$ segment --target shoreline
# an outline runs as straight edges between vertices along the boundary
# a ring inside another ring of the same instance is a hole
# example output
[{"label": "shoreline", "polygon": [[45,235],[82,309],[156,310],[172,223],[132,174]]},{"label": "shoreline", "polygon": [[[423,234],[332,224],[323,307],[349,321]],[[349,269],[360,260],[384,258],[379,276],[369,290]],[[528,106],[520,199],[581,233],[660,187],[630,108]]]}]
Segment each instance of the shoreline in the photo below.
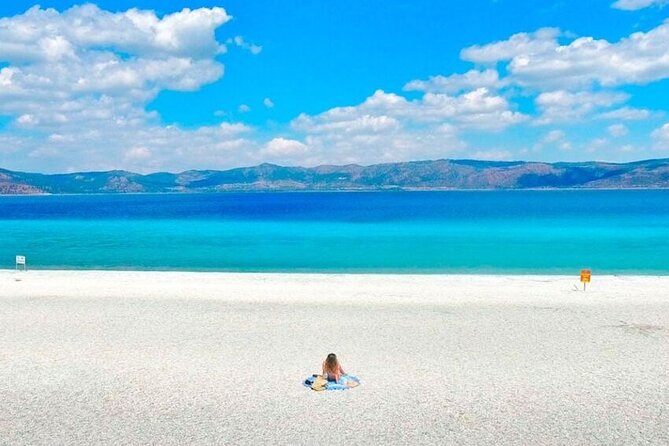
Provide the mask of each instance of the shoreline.
[{"label": "shoreline", "polygon": [[236,302],[335,303],[376,304],[409,304],[499,303],[512,304],[545,301],[560,303],[584,303],[607,302],[631,303],[648,302],[669,303],[669,296],[664,297],[658,290],[669,289],[669,276],[655,275],[594,275],[585,292],[577,275],[515,274],[404,274],[286,273],[163,271],[119,270],[6,270],[0,270],[0,297],[22,296],[87,297],[124,297],[162,299],[212,299]]},{"label": "shoreline", "polygon": [[560,187],[522,188],[489,188],[473,189],[451,188],[414,188],[406,187],[371,189],[236,189],[212,191],[188,191],[142,192],[115,192],[47,193],[0,194],[0,197],[49,196],[124,196],[147,195],[202,195],[243,194],[308,193],[384,193],[431,192],[521,192],[525,191],[542,192],[569,191],[664,191],[669,190],[669,186],[659,186],[655,187],[642,186],[638,187]]},{"label": "shoreline", "polygon": [[[452,277],[469,277],[473,278],[482,277],[529,277],[558,278],[579,277],[580,270],[572,270],[568,273],[561,270],[551,271],[545,271],[537,270],[524,272],[501,270],[460,271],[424,270],[419,271],[409,270],[337,270],[325,271],[294,268],[290,270],[256,270],[252,269],[246,270],[201,269],[165,268],[111,268],[107,269],[95,267],[91,268],[65,267],[60,268],[51,266],[43,268],[33,266],[29,266],[26,272],[43,273],[91,273],[110,274],[121,273],[138,274],[142,273],[151,274],[193,274],[216,275],[232,275],[303,276],[362,276],[375,277],[379,276]],[[669,278],[669,271],[647,271],[613,272],[597,270],[592,277],[603,278],[627,277],[650,278]],[[0,268],[0,274],[5,273],[17,272],[18,270],[11,268]],[[592,269],[583,266],[583,269]]]}]

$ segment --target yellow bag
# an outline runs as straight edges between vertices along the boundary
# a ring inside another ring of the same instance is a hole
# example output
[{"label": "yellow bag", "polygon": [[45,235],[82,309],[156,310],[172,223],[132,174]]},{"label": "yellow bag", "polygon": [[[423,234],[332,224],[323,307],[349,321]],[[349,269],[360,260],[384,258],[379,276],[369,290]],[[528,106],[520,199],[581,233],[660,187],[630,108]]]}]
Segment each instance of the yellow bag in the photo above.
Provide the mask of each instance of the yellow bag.
[{"label": "yellow bag", "polygon": [[318,375],[311,386],[311,389],[315,391],[323,391],[326,389],[327,381],[322,375]]}]

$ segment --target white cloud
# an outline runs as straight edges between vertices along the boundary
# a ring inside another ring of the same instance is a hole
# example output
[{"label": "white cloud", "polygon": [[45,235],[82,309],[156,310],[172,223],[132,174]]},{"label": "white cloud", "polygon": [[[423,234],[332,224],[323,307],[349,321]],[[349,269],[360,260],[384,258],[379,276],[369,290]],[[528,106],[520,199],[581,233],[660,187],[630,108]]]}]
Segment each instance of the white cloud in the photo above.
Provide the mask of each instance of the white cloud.
[{"label": "white cloud", "polygon": [[[342,121],[350,121],[359,124],[359,119],[366,115],[370,117],[387,118],[417,123],[430,123],[449,122],[458,124],[462,127],[494,131],[525,121],[527,117],[520,113],[512,110],[508,101],[503,97],[492,93],[483,87],[463,94],[454,96],[434,93],[427,93],[419,100],[409,100],[402,96],[378,90],[361,104],[353,107],[337,107],[329,110],[317,116],[316,120],[327,123]],[[370,124],[379,122],[368,118],[366,122]],[[297,122],[305,119],[304,114]],[[386,124],[392,121],[385,121]]]},{"label": "white cloud", "polygon": [[10,64],[0,70],[0,114],[19,116],[17,122],[21,124],[38,123],[40,129],[47,130],[75,120],[81,128],[85,129],[109,120],[129,122],[152,121],[156,115],[145,111],[146,104],[162,90],[192,91],[223,76],[223,66],[214,58],[223,48],[215,39],[214,30],[230,19],[222,8],[187,9],[159,18],[154,12],[132,9],[125,12],[112,13],[88,4],[74,7],[61,13],[53,9],[32,8],[22,15],[0,19],[0,60]]},{"label": "white cloud", "polygon": [[647,32],[637,32],[614,43],[591,37],[580,37],[564,45],[558,43],[559,31],[552,29],[543,29],[533,33],[522,33],[514,35],[507,40],[480,46],[475,46],[464,49],[461,54],[463,59],[482,64],[494,64],[500,62],[507,62],[508,80],[521,85],[542,89],[586,88],[593,85],[614,86],[629,84],[644,84],[669,77],[669,47],[666,43],[669,39],[669,22],[665,22]]},{"label": "white cloud", "polygon": [[512,36],[507,40],[484,45],[476,45],[466,48],[461,51],[461,58],[466,61],[469,61],[480,64],[487,64],[507,60],[511,60],[519,56],[544,53],[553,50],[555,47],[557,37],[561,35],[560,29],[554,28],[543,28],[533,33],[519,33]]},{"label": "white cloud", "polygon": [[663,6],[667,4],[667,0],[616,0],[611,6],[616,9],[627,10],[629,11],[642,9],[647,8],[651,6]]},{"label": "white cloud", "polygon": [[483,87],[457,95],[427,92],[420,99],[410,100],[403,96],[378,90],[359,105],[333,108],[315,116],[302,114],[292,121],[291,126],[302,138],[310,150],[309,159],[324,162],[352,162],[364,164],[402,160],[440,158],[461,154],[466,145],[459,137],[460,133],[468,130],[485,131],[498,131],[526,120],[527,116],[512,110],[508,101]]},{"label": "white cloud", "polygon": [[294,121],[293,126],[298,130],[312,134],[319,134],[331,132],[339,132],[345,134],[355,134],[371,132],[382,132],[395,130],[401,126],[397,119],[387,116],[374,116],[367,114],[360,116],[356,116],[354,111],[347,119],[341,115],[334,119],[329,119],[325,117],[314,119],[306,115],[302,115]]},{"label": "white cloud", "polygon": [[20,126],[24,126],[25,127],[34,125],[38,123],[38,121],[33,114],[24,114],[20,116],[19,116],[16,121]]},{"label": "white cloud", "polygon": [[337,107],[315,116],[302,114],[291,123],[293,129],[302,135],[310,149],[311,159],[317,158],[323,162],[359,163],[366,164],[391,161],[448,157],[462,152],[466,145],[459,138],[459,129],[468,128],[494,130],[513,124],[522,119],[521,115],[507,109],[508,103],[484,90],[480,89],[460,96],[452,96],[428,93],[420,100],[409,100],[402,96],[378,90],[358,106]]},{"label": "white cloud", "polygon": [[[459,136],[463,133],[470,131],[496,132],[528,120],[528,116],[513,110],[507,99],[483,87],[457,94],[438,93],[424,86],[427,91],[418,99],[409,99],[401,95],[378,90],[359,105],[333,108],[317,115],[302,114],[291,122],[292,129],[300,135],[300,139],[309,149],[307,162],[338,163],[357,163],[366,164],[404,160],[438,158],[453,156],[473,156],[463,152],[467,146]],[[496,150],[494,155],[501,158],[501,151]]]},{"label": "white cloud", "polygon": [[206,126],[194,129],[184,129],[174,125],[166,126],[148,123],[143,120],[136,122],[129,120],[102,121],[97,126],[82,128],[75,122],[58,126],[58,133],[52,133],[44,138],[20,138],[20,145],[13,144],[14,151],[3,157],[7,162],[19,164],[28,156],[36,160],[50,157],[39,170],[54,172],[78,170],[108,170],[122,168],[142,172],[161,170],[177,171],[195,168],[208,169],[233,167],[243,164],[256,164],[262,161],[259,144],[252,138],[255,130],[241,123],[225,123],[215,126]]},{"label": "white cloud", "polygon": [[[279,133],[262,139],[251,126],[231,122],[191,129],[163,125],[157,112],[147,110],[147,105],[163,90],[192,91],[223,77],[224,68],[220,60],[227,46],[217,40],[214,32],[231,18],[222,8],[187,9],[160,17],[153,12],[134,9],[117,13],[100,10],[96,5],[83,5],[62,12],[36,7],[19,16],[0,19],[0,62],[8,65],[0,69],[0,114],[10,118],[0,139],[3,163],[18,165],[30,158],[50,157],[41,169],[52,170],[132,168],[139,171],[229,167],[270,161],[287,164],[356,163],[366,164],[404,160],[451,157],[511,159],[517,148],[477,145],[475,150],[467,151],[467,139],[477,140],[481,133],[500,132],[522,124],[541,125],[597,119],[614,121],[599,124],[613,137],[622,137],[629,131],[622,122],[662,116],[660,112],[623,106],[629,95],[612,90],[616,86],[645,83],[669,77],[669,21],[647,32],[635,33],[614,43],[589,37],[574,38],[554,28],[516,34],[505,40],[463,49],[462,58],[477,65],[469,71],[408,81],[402,94],[378,90],[359,104],[335,107],[315,115],[301,114]],[[560,150],[594,150],[603,145],[601,137],[587,144],[556,129],[524,143],[526,148]],[[258,54],[263,48],[238,35],[225,43]],[[656,145],[669,146],[666,125],[651,134]],[[537,111],[531,115],[518,111],[520,105],[533,99]],[[269,109],[275,105],[268,96],[261,103]],[[251,107],[242,103],[237,110],[245,114]],[[214,116],[226,116],[224,111],[216,111]]]},{"label": "white cloud", "polygon": [[218,7],[193,10],[186,8],[181,11],[158,18],[154,12],[135,9],[117,13],[102,10],[92,3],[81,6],[75,6],[61,13],[53,9],[41,9],[38,5],[19,16],[0,19],[0,59],[15,63],[32,63],[57,60],[67,57],[81,57],[84,51],[101,52],[104,47],[129,54],[158,58],[171,57],[207,58],[224,51],[224,47],[217,42],[214,35],[214,30],[231,19],[224,9]]},{"label": "white cloud", "polygon": [[138,160],[146,160],[151,158],[152,154],[151,150],[149,148],[142,146],[133,147],[125,152],[124,157],[127,160],[131,160],[133,161]]},{"label": "white cloud", "polygon": [[474,90],[480,88],[497,89],[505,84],[499,79],[498,71],[492,69],[488,69],[483,71],[475,70],[471,70],[463,74],[455,74],[448,76],[432,76],[427,81],[421,80],[415,80],[411,81],[405,85],[404,90],[409,91],[420,91],[436,93],[457,93],[466,90]]},{"label": "white cloud", "polygon": [[552,143],[560,141],[565,139],[565,135],[564,131],[560,130],[550,130],[545,136],[542,141],[546,143]]},{"label": "white cloud", "polygon": [[222,136],[236,136],[241,134],[250,132],[252,129],[246,125],[241,123],[233,123],[225,122],[220,124],[215,131]]},{"label": "white cloud", "polygon": [[262,46],[258,45],[248,42],[241,36],[235,36],[235,37],[227,40],[227,44],[234,44],[234,45],[250,52],[254,55],[259,54],[262,50]]},{"label": "white cloud", "polygon": [[617,109],[598,114],[596,117],[599,119],[610,120],[643,120],[648,118],[651,116],[651,112],[646,109],[642,109],[627,107],[623,107],[618,109]]},{"label": "white cloud", "polygon": [[[142,172],[161,170],[185,170],[195,168],[205,169],[230,167],[242,164],[256,164],[259,160],[257,143],[245,136],[254,132],[251,128],[239,123],[225,123],[218,126],[208,126],[190,130],[186,130],[176,126],[166,126],[139,124],[133,127],[125,123],[120,124],[110,123],[109,126],[78,133],[76,126],[67,126],[67,133],[62,134],[60,138],[67,138],[67,145],[53,141],[31,145],[44,149],[52,149],[58,152],[58,157],[50,162],[49,171],[64,171],[72,160],[72,153],[81,154],[75,170],[100,170],[115,169],[121,167]],[[66,148],[68,153],[62,153]]]},{"label": "white cloud", "polygon": [[[147,104],[162,90],[192,91],[221,78],[224,66],[216,59],[226,48],[216,40],[215,30],[230,18],[222,8],[187,9],[160,17],[153,12],[135,9],[113,13],[89,4],[71,8],[63,12],[35,7],[21,15],[0,19],[0,61],[9,64],[0,69],[0,113],[14,118],[5,135],[0,135],[0,142],[12,143],[12,150],[3,149],[3,164],[48,171],[94,170],[133,168],[139,171],[226,167],[259,161],[259,144],[247,138],[254,130],[240,123],[227,123],[190,130],[160,124],[158,113],[146,110]],[[51,158],[39,164],[44,157]]]},{"label": "white cloud", "polygon": [[[139,171],[229,167],[242,164],[254,164],[270,159],[279,162],[298,164],[353,162],[369,163],[441,156],[461,150],[465,144],[458,139],[459,129],[498,130],[525,120],[525,116],[512,110],[506,99],[482,87],[456,96],[429,91],[420,100],[410,101],[399,95],[378,91],[357,107],[338,107],[316,116],[301,115],[291,124],[301,138],[272,138],[266,144],[257,139],[252,128],[239,123],[228,123],[191,130],[161,125],[159,115],[145,107],[162,89],[192,90],[221,77],[223,68],[216,58],[225,48],[214,39],[213,27],[225,20],[211,21],[212,14],[188,10],[160,18],[151,12],[133,10],[122,13],[110,13],[89,5],[62,12],[34,8],[25,15],[2,20],[3,37],[12,32],[14,37],[1,42],[23,41],[22,51],[10,52],[7,45],[0,46],[0,52],[11,65],[0,69],[0,114],[14,115],[15,127],[31,128],[35,133],[28,139],[20,139],[7,162],[50,156],[47,171],[129,168]],[[208,29],[196,42],[184,33],[182,20]],[[19,37],[24,27],[46,39]],[[270,108],[274,103],[267,97],[262,104]],[[241,104],[239,112],[250,111],[249,105]],[[242,38],[231,41],[236,45],[245,46]],[[95,29],[96,38],[86,35]],[[48,23],[55,23],[53,28],[44,27]]]},{"label": "white cloud", "polygon": [[654,148],[662,150],[669,150],[669,122],[656,129],[651,133],[651,137],[654,141]]},{"label": "white cloud", "polygon": [[465,144],[454,135],[446,132],[434,132],[411,128],[402,127],[394,131],[386,132],[361,132],[353,134],[339,134],[335,132],[329,132],[317,134],[307,134],[304,139],[305,143],[310,148],[311,156],[305,159],[306,165],[324,164],[346,164],[350,163],[369,164],[449,157],[462,154]]},{"label": "white cloud", "polygon": [[[462,49],[461,58],[488,67],[471,70],[465,73],[446,76],[433,76],[426,80],[413,80],[405,85],[405,91],[425,91],[424,101],[428,102],[430,94],[450,94],[462,92],[473,92],[483,88],[487,91],[498,91],[496,97],[507,103],[514,100],[519,95],[533,97],[539,113],[531,122],[540,125],[562,122],[573,122],[587,117],[615,120],[647,119],[653,114],[648,110],[621,106],[630,96],[604,87],[646,83],[669,77],[669,21],[645,33],[635,33],[614,43],[589,37],[573,38],[554,28],[543,28],[533,33],[518,33],[505,40]],[[508,64],[503,68],[504,76],[500,76],[496,65],[501,62]],[[500,129],[507,126],[503,118],[500,122]],[[463,124],[472,117],[461,118]],[[560,42],[571,38],[571,42],[564,44]]]},{"label": "white cloud", "polygon": [[614,124],[607,127],[608,134],[609,133],[612,137],[618,138],[627,135],[629,132],[628,128],[625,125],[621,124]]},{"label": "white cloud", "polygon": [[53,133],[48,136],[48,141],[53,142],[64,144],[68,144],[74,142],[75,140],[75,135],[65,135],[58,133]]},{"label": "white cloud", "polygon": [[562,151],[570,151],[572,148],[572,143],[568,140],[564,131],[559,129],[555,129],[546,133],[534,146],[534,151],[540,151],[546,147],[553,147],[558,149]]},{"label": "white cloud", "polygon": [[610,107],[626,100],[628,96],[622,93],[604,92],[580,92],[574,93],[564,90],[557,90],[539,94],[535,100],[537,107],[541,113],[539,117],[534,122],[541,125],[559,122],[570,122],[581,119],[597,110]]},{"label": "white cloud", "polygon": [[284,160],[296,157],[297,155],[301,160],[308,151],[308,147],[301,142],[296,140],[283,138],[284,137],[277,137],[269,141],[265,146],[263,152],[272,159],[276,158]]}]

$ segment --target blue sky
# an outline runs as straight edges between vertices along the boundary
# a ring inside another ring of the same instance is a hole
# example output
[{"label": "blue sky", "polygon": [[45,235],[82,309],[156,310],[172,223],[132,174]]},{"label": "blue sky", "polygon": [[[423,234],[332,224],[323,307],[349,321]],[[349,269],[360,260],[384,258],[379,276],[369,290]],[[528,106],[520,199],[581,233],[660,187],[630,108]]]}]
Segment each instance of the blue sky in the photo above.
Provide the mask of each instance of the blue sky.
[{"label": "blue sky", "polygon": [[113,169],[178,171],[194,168],[224,168],[270,162],[287,165],[371,163],[443,158],[514,159],[549,161],[605,160],[618,162],[669,156],[669,22],[664,0],[548,1],[473,0],[466,2],[420,1],[162,1],[99,1],[82,6],[72,1],[15,2],[0,5],[0,167],[45,172]]}]

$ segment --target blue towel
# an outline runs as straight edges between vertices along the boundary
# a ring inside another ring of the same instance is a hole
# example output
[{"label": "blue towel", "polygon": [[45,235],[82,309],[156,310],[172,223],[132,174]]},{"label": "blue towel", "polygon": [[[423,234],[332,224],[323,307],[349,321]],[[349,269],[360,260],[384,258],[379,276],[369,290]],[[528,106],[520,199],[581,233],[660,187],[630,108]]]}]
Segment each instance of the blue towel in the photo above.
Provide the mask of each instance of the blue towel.
[{"label": "blue towel", "polygon": [[[361,383],[359,378],[356,376],[348,374],[343,374],[338,382],[332,382],[328,381],[325,387],[325,390],[346,390],[350,388],[347,385],[348,382],[355,382],[359,385]],[[313,383],[318,375],[314,374],[304,380],[303,385],[309,389]]]}]

